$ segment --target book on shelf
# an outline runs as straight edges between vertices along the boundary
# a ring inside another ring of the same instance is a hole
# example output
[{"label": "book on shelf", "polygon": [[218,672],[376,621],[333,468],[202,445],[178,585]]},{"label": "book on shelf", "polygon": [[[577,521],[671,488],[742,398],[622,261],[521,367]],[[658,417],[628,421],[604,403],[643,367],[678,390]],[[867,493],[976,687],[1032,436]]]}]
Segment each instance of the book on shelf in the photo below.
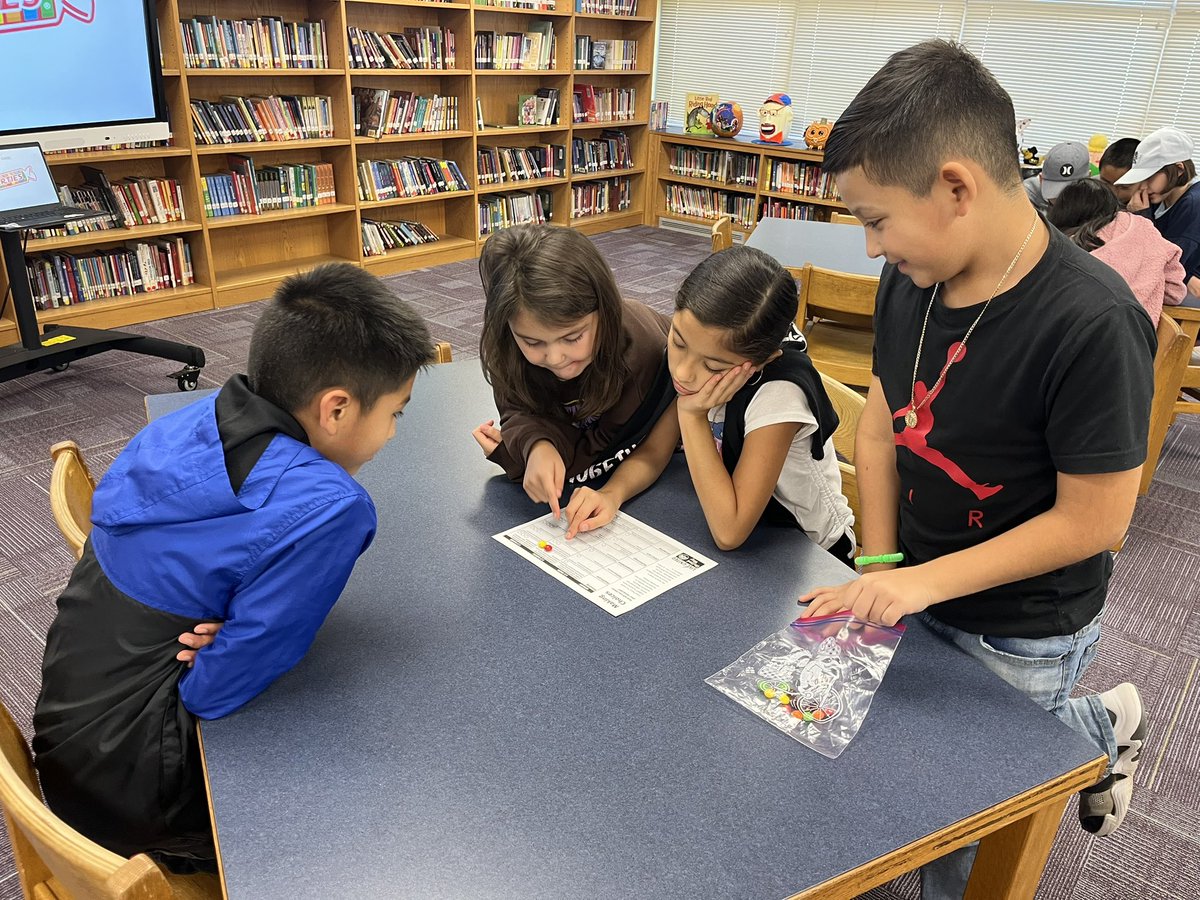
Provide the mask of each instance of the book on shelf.
[{"label": "book on shelf", "polygon": [[517,100],[517,125],[522,126],[549,126],[558,123],[558,104],[559,90],[554,88],[542,87],[532,94],[519,94]]},{"label": "book on shelf", "polygon": [[574,66],[575,70],[606,70],[619,71],[636,69],[637,40],[597,40],[588,35],[577,35]]},{"label": "book on shelf", "polygon": [[628,137],[624,131],[605,129],[598,138],[588,139],[572,137],[572,169],[574,174],[585,174],[602,171],[634,168],[634,163]]},{"label": "book on shelf", "polygon": [[329,68],[327,29],[325,21],[288,22],[277,16],[266,16],[255,19],[223,19],[209,15],[180,20],[180,25],[185,68],[239,68],[244,69]]},{"label": "book on shelf", "polygon": [[690,134],[712,134],[711,121],[713,111],[719,100],[719,95],[712,93],[686,93],[684,112],[685,131]]},{"label": "book on shelf", "polygon": [[576,0],[575,9],[577,13],[622,16],[637,16],[637,0]]},{"label": "book on shelf", "polygon": [[553,210],[553,198],[550,190],[540,190],[486,195],[478,198],[478,223],[480,236],[485,236],[514,225],[523,224],[544,224],[552,220]]},{"label": "book on shelf", "polygon": [[565,145],[545,144],[522,148],[479,146],[477,150],[477,164],[478,180],[480,185],[500,184],[565,176],[566,150]]},{"label": "book on shelf", "polygon": [[193,284],[195,280],[190,246],[181,236],[127,242],[122,247],[83,253],[56,252],[26,255],[26,269],[36,309],[46,310],[101,299],[135,295]]},{"label": "book on shelf", "polygon": [[458,97],[436,95],[426,96],[403,90],[391,91],[380,88],[356,88],[352,89],[352,110],[356,135],[377,138],[387,135],[457,131],[459,126]]},{"label": "book on shelf", "polygon": [[632,180],[627,176],[608,179],[603,179],[572,186],[572,219],[584,218],[629,210],[632,206]]},{"label": "book on shelf", "polygon": [[755,219],[755,199],[753,195],[734,193],[706,187],[696,187],[683,184],[663,183],[667,212],[705,219],[714,220],[723,215],[731,215],[737,225],[748,228],[753,226]]},{"label": "book on shelf", "polygon": [[334,137],[331,98],[326,95],[273,95],[269,96],[225,96],[218,100],[191,99],[192,121],[197,142],[205,145],[291,141],[330,138]]},{"label": "book on shelf", "polygon": [[651,102],[650,107],[650,116],[649,127],[653,130],[665,130],[667,126],[669,110],[669,101],[656,100]]},{"label": "book on shelf", "polygon": [[337,202],[332,163],[328,162],[255,166],[249,158],[230,156],[230,170],[201,175],[201,191],[205,214],[209,218],[237,215],[257,215],[263,212],[329,205]]},{"label": "book on shelf", "polygon": [[129,227],[141,225],[166,224],[185,219],[182,184],[176,179],[149,177],[127,177],[112,183],[102,169],[81,165],[80,170],[85,182],[99,192],[120,226]]},{"label": "book on shelf", "polygon": [[669,171],[673,174],[685,177],[711,180],[727,184],[736,184],[748,186],[757,186],[759,179],[759,155],[733,151],[693,147],[682,145],[667,145],[670,153]]},{"label": "book on shelf", "polygon": [[60,200],[64,205],[92,211],[97,215],[67,221],[61,225],[51,227],[29,228],[25,232],[27,239],[38,240],[64,237],[120,229],[123,224],[112,207],[105,191],[95,185],[84,184],[77,187],[64,185],[57,187]]},{"label": "book on shelf", "polygon": [[390,250],[439,241],[439,236],[422,223],[414,221],[393,221],[369,219],[364,218],[361,223],[361,228],[363,251],[365,257],[374,257],[386,255]]},{"label": "book on shelf", "polygon": [[454,69],[456,62],[456,45],[455,34],[451,29],[435,27],[418,27],[404,28],[402,32],[377,32],[349,25],[347,31],[351,68],[360,69]]},{"label": "book on shelf", "polygon": [[410,156],[393,159],[365,159],[359,161],[357,171],[359,200],[372,202],[437,194],[470,191],[469,183],[454,160],[429,157]]},{"label": "book on shelf", "polygon": [[578,123],[600,123],[633,120],[636,110],[636,89],[620,87],[600,87],[585,83],[576,83],[573,88],[573,122]]},{"label": "book on shelf", "polygon": [[552,70],[555,65],[555,36],[552,22],[535,20],[529,23],[528,31],[502,33],[486,30],[477,31],[475,41],[475,68],[485,70],[530,70],[539,71]]},{"label": "book on shelf", "polygon": [[556,10],[555,0],[475,0],[475,5],[481,7],[490,7],[498,9],[512,9],[538,11],[552,11]]}]

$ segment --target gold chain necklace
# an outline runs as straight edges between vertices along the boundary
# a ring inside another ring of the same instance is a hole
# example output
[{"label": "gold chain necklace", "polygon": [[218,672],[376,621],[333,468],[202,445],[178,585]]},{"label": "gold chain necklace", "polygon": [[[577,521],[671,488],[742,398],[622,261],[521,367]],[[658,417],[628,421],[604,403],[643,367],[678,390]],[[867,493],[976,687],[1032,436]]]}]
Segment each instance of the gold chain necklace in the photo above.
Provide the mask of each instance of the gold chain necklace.
[{"label": "gold chain necklace", "polygon": [[925,315],[914,365],[910,395],[910,407],[904,417],[905,425],[909,428],[915,428],[918,423],[917,411],[924,407],[931,397],[936,395],[946,376],[950,367],[958,360],[965,349],[967,341],[981,320],[991,302],[1000,292],[1008,277],[1020,259],[1035,231],[1039,218],[1035,212],[1035,218],[1023,242],[996,286],[992,294],[984,304],[979,314],[971,325],[951,356],[943,367],[934,385],[923,397],[920,403],[916,403],[915,390],[917,375],[930,314],[941,283],[935,285]]}]

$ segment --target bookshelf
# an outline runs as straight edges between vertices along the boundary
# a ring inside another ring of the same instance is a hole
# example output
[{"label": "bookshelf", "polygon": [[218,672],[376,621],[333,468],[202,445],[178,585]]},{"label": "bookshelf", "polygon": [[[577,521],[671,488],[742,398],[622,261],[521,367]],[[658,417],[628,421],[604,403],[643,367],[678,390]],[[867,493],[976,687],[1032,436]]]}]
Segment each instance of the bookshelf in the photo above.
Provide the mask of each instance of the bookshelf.
[{"label": "bookshelf", "polygon": [[[48,155],[56,182],[79,187],[85,166],[101,170],[112,183],[135,177],[178,180],[185,210],[180,221],[30,241],[26,253],[101,253],[140,240],[184,240],[193,264],[193,285],[91,300],[38,311],[38,321],[112,328],[267,298],[282,278],[325,261],[351,261],[381,275],[477,257],[487,237],[480,229],[480,201],[539,192],[549,200],[551,222],[593,233],[639,224],[651,218],[656,167],[648,125],[657,3],[639,0],[635,16],[576,12],[576,0],[546,0],[547,9],[512,8],[473,0],[225,0],[157,0],[165,87],[172,120],[173,145]],[[196,136],[192,103],[222,104],[229,97],[327,97],[324,137],[211,144]],[[332,166],[331,196],[320,204],[248,213],[206,216],[207,179],[234,171],[238,158],[250,158],[255,173],[289,167]],[[256,20],[270,15],[286,23],[322,23],[312,45],[297,44],[297,56],[257,68],[234,53],[222,64],[209,20]],[[456,128],[369,136],[356,132],[355,102],[367,90],[456,100]],[[466,178],[468,189],[376,200],[363,199],[359,187],[360,163],[410,157],[452,161]],[[405,28],[454,33],[454,64],[439,59],[411,69],[374,60],[370,68],[349,35],[405,33]],[[478,148],[528,148],[547,145],[563,146],[566,166],[561,175],[499,184],[479,183]],[[550,68],[492,69],[475,60],[478,33],[522,34],[536,30],[536,23],[549,23],[556,42]],[[574,121],[571,98],[579,85],[590,85],[595,94],[633,90],[634,100],[621,121]],[[625,68],[576,69],[576,36],[637,47],[635,60],[620,59]],[[606,142],[615,130],[624,134],[620,170],[576,170],[571,161],[574,142]],[[555,124],[518,126],[518,98],[548,88],[558,91],[559,115]],[[380,251],[364,248],[363,222],[403,233],[412,222],[438,239]],[[0,346],[18,340],[12,309],[0,312]],[[7,275],[0,265],[0,294],[7,288]],[[196,52],[213,51],[198,67]],[[484,128],[477,127],[476,110],[482,111]]]},{"label": "bookshelf", "polygon": [[822,152],[807,149],[801,142],[785,147],[754,143],[752,135],[732,138],[688,134],[674,128],[649,134],[652,145],[648,170],[654,181],[649,187],[651,198],[644,202],[645,224],[657,225],[663,220],[709,225],[716,219],[715,209],[734,215],[733,230],[748,237],[758,220],[768,215],[829,220],[833,211],[847,211],[829,180],[821,178]]}]

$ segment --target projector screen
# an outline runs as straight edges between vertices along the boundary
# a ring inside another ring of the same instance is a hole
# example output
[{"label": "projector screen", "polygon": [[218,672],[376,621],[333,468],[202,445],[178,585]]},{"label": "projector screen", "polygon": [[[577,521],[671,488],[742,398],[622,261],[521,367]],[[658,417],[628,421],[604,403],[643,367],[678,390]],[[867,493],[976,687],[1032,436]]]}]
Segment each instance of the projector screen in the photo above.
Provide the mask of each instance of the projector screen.
[{"label": "projector screen", "polygon": [[0,82],[6,86],[4,101],[0,103],[0,143],[35,140],[47,150],[64,149],[140,141],[164,140],[171,134],[162,89],[154,0],[0,0]]}]

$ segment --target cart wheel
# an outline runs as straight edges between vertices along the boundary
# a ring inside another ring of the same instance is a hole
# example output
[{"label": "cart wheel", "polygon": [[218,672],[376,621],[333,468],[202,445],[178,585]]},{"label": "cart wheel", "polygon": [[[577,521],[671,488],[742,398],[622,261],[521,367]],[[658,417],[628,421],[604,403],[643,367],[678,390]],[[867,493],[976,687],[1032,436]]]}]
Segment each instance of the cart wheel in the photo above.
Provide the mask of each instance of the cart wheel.
[{"label": "cart wheel", "polygon": [[64,372],[69,369],[70,363],[68,362],[64,362],[55,365],[51,367],[51,371],[58,373]]},{"label": "cart wheel", "polygon": [[185,392],[195,391],[198,385],[199,372],[190,372],[177,377],[178,390]]}]

